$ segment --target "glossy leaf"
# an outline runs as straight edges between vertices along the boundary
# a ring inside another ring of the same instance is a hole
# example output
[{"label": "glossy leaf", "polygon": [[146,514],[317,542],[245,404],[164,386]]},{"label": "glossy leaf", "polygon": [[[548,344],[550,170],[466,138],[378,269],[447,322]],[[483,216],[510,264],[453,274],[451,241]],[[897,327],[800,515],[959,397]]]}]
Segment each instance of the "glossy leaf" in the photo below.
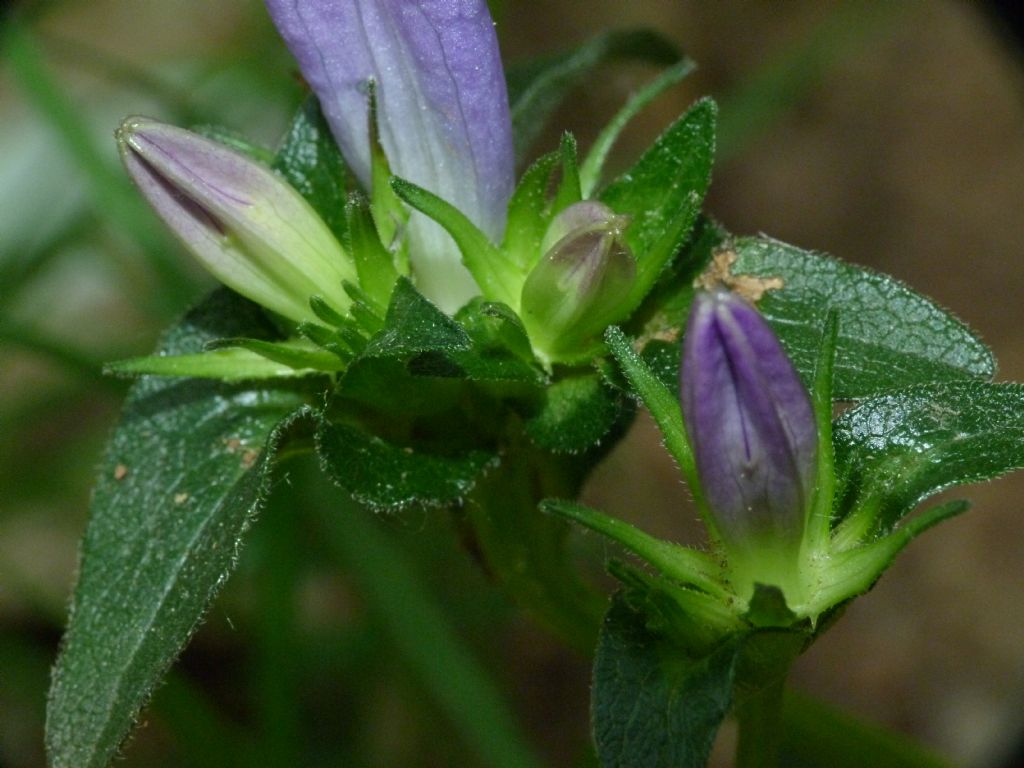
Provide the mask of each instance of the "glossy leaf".
[{"label": "glossy leaf", "polygon": [[[298,390],[284,386],[244,386],[210,382],[146,378],[135,384],[103,461],[82,546],[80,568],[63,649],[55,667],[48,709],[47,746],[53,768],[103,768],[113,759],[153,689],[195,629],[217,591],[234,566],[244,534],[262,504],[277,442],[305,399]],[[208,341],[229,336],[267,336],[271,331],[259,309],[226,291],[219,291],[165,336],[160,350],[171,355],[198,353]]]},{"label": "glossy leaf", "polygon": [[834,432],[840,510],[847,510],[855,503],[869,506],[877,516],[877,527],[886,531],[926,497],[951,486],[991,479],[1024,466],[1024,385],[971,382],[950,382],[918,386],[874,398],[843,414],[835,423]]},{"label": "glossy leaf", "polygon": [[810,383],[828,310],[837,310],[840,320],[834,374],[834,398],[857,399],[890,389],[939,380],[988,379],[995,373],[992,353],[960,320],[893,278],[761,236],[737,239],[733,246],[737,259],[731,266],[731,276],[748,275],[763,280],[781,279],[782,288],[767,290],[757,306],[773,326],[806,383]]},{"label": "glossy leaf", "polygon": [[662,65],[674,65],[681,57],[680,51],[667,38],[651,30],[638,29],[612,31],[601,34],[573,49],[547,57],[508,67],[506,73],[516,154],[520,159],[543,131],[546,121],[578,83],[597,66],[604,62],[617,59],[634,59]]}]

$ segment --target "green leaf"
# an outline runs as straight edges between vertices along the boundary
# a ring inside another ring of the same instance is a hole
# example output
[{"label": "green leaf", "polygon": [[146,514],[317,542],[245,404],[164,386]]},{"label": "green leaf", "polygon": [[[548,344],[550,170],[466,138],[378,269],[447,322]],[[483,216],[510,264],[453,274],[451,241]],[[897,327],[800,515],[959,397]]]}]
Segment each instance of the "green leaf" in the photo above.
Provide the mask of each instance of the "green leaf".
[{"label": "green leaf", "polygon": [[840,512],[858,506],[857,515],[865,517],[856,527],[868,529],[868,517],[880,531],[887,531],[922,500],[939,491],[957,485],[991,479],[1024,466],[1024,385],[971,382],[949,382],[917,386],[871,399],[842,415],[835,423],[833,434],[838,474],[837,502]]},{"label": "green leaf", "polygon": [[341,154],[321,113],[318,100],[310,95],[296,113],[271,166],[286,179],[310,204],[340,241],[344,242],[347,232],[345,207],[349,174]]},{"label": "green leaf", "polygon": [[895,279],[765,237],[749,237],[736,240],[733,246],[737,258],[731,269],[732,275],[749,275],[763,279],[780,278],[783,287],[768,291],[757,305],[778,335],[806,383],[810,383],[819,347],[822,328],[829,310],[837,310],[840,318],[833,396],[838,399],[858,399],[887,390],[937,380],[989,379],[995,373],[992,353],[961,321]]},{"label": "green leaf", "polygon": [[317,432],[317,445],[325,471],[337,484],[345,489],[358,501],[377,511],[401,509],[410,505],[441,506],[459,501],[473,488],[480,473],[496,461],[494,456],[482,451],[472,451],[463,455],[445,456],[419,451],[413,447],[394,444],[347,424],[332,424],[324,421]]},{"label": "green leaf", "polygon": [[540,408],[525,424],[526,432],[534,443],[546,450],[558,453],[580,453],[597,445],[616,425],[623,413],[622,399],[606,385],[599,374],[592,372],[578,372],[566,376],[546,388]]},{"label": "green leaf", "polygon": [[570,90],[602,62],[619,59],[634,59],[662,65],[672,65],[682,57],[676,46],[665,37],[651,30],[638,29],[606,32],[573,49],[547,57],[509,66],[506,70],[514,138],[517,157],[522,158],[543,130],[547,120],[567,96]]},{"label": "green leaf", "polygon": [[367,84],[369,104],[369,114],[368,118],[371,172],[370,207],[373,220],[381,242],[395,258],[395,265],[400,274],[408,276],[410,272],[408,240],[406,234],[409,211],[392,187],[393,177],[389,162],[380,139],[375,81],[371,80]]},{"label": "green leaf", "polygon": [[618,213],[630,215],[633,220],[626,232],[626,239],[637,259],[637,278],[631,295],[634,307],[649,292],[666,266],[686,241],[696,221],[709,184],[714,155],[716,107],[711,99],[702,99],[665,131],[632,168],[611,183],[600,195],[601,200]]},{"label": "green leaf", "polygon": [[717,730],[732,705],[733,686],[741,649],[738,637],[727,640],[707,657],[690,659],[646,627],[644,617],[631,609],[620,594],[613,602],[604,622],[595,656],[592,692],[592,711],[594,735],[602,768],[705,768]]},{"label": "green leaf", "polygon": [[[48,709],[47,746],[53,768],[103,768],[114,758],[144,703],[196,627],[218,589],[233,568],[243,535],[263,502],[275,449],[287,425],[296,418],[305,399],[295,387],[230,385],[214,382],[144,378],[133,387],[101,468],[82,547],[80,570],[62,650],[54,671]],[[218,291],[166,335],[160,349],[167,354],[195,354],[210,340],[227,336],[261,336],[272,332],[259,308],[225,291]]]},{"label": "green leaf", "polygon": [[408,279],[403,277],[395,285],[385,319],[384,329],[370,339],[363,353],[364,357],[403,359],[425,351],[454,351],[469,348],[471,341],[465,330],[456,322],[419,293]]}]

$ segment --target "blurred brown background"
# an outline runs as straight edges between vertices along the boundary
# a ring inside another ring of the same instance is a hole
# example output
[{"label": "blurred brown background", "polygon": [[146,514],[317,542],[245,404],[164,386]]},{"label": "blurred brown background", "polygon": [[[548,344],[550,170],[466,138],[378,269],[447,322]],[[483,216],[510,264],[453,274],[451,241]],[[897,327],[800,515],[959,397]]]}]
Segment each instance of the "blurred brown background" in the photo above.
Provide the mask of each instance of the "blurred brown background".
[{"label": "blurred brown background", "polygon": [[[506,0],[497,17],[507,59],[563,48],[610,27],[651,26],[678,42],[700,65],[697,75],[647,110],[622,140],[616,161],[623,166],[696,96],[711,93],[722,106],[722,145],[708,208],[735,233],[761,232],[894,274],[955,312],[983,335],[999,357],[1001,380],[1024,380],[1024,74],[1019,51],[978,4],[962,2],[740,2],[733,0]],[[37,766],[42,689],[35,671],[56,641],[85,514],[91,473],[123,389],[95,378],[87,387],[69,384],[71,368],[146,350],[171,310],[152,310],[139,296],[159,285],[135,243],[104,218],[90,182],[63,138],[41,116],[40,102],[0,59],[0,265],[39,243],[56,219],[97,224],[87,239],[65,243],[17,296],[0,290],[0,646],[0,766]],[[868,598],[857,601],[835,629],[799,663],[794,684],[921,739],[967,766],[995,766],[1007,758],[1024,725],[1024,515],[1024,474],[969,490],[975,509],[914,543]],[[113,160],[112,128],[129,111],[168,116],[168,103],[217,119],[272,146],[298,93],[287,56],[275,39],[260,3],[249,1],[70,0],[33,5],[33,27],[52,73],[77,109],[82,130]],[[587,500],[664,536],[698,542],[699,529],[683,488],[648,422],[644,418],[591,482]],[[526,668],[523,680],[548,679],[522,685],[521,716],[537,728],[549,754],[559,756],[558,731],[586,728],[586,666],[525,626],[509,639]],[[561,128],[574,129],[584,145],[622,100],[652,73],[642,66],[609,67],[561,110],[541,148],[551,146]],[[112,60],[149,72],[170,97],[152,100],[150,84],[116,78]],[[81,360],[48,357],[28,331],[75,346]]]}]

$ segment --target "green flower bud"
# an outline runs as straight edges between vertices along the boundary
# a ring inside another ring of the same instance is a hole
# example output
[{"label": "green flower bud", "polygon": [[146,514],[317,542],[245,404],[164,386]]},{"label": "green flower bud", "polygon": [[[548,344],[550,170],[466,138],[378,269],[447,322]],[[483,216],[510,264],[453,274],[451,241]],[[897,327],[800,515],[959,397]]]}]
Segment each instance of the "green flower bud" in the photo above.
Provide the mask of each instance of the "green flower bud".
[{"label": "green flower bud", "polygon": [[572,361],[590,353],[593,340],[610,324],[620,320],[627,311],[630,291],[636,276],[636,261],[623,236],[630,218],[616,214],[601,202],[584,201],[568,207],[553,220],[542,242],[543,255],[527,277],[521,293],[521,314],[535,351],[546,362]]}]

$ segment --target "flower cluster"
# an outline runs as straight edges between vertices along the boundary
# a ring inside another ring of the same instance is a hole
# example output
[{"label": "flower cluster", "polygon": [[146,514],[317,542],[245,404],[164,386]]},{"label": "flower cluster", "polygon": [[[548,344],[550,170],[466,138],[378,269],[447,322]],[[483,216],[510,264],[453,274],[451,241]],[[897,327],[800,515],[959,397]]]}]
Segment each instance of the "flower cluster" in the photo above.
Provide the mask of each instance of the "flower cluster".
[{"label": "flower cluster", "polygon": [[[282,343],[248,342],[234,357],[218,348],[223,363],[212,367],[199,356],[170,365],[166,359],[133,361],[123,371],[230,377],[338,372],[357,355],[380,325],[396,280],[407,275],[422,295],[451,315],[475,296],[511,309],[529,338],[534,365],[551,373],[555,364],[582,365],[604,350],[604,330],[630,317],[683,240],[697,212],[669,213],[663,228],[643,206],[619,211],[615,205],[631,201],[631,179],[595,198],[597,172],[620,121],[580,165],[574,140],[568,134],[557,151],[538,159],[515,185],[511,117],[495,31],[484,0],[401,2],[394,0],[266,0],[271,15],[316,97],[345,162],[363,189],[350,197],[344,246],[298,191],[260,162],[201,135],[143,118],[127,118],[117,133],[125,166],[141,191],[184,245],[222,282],[279,316],[287,337]],[[792,620],[810,620],[869,586],[906,539],[893,537],[870,541],[831,536],[831,459],[827,410],[817,409],[781,345],[754,305],[722,288],[694,296],[682,353],[678,457],[701,508],[716,552],[669,549],[633,531],[600,523],[599,513],[551,503],[548,507],[621,539],[677,584],[673,596],[706,624],[726,630],[745,617],[761,588],[777,589]],[[628,352],[610,341],[612,353],[629,369]],[[631,229],[638,214],[648,228],[639,236]],[[686,70],[680,67],[650,93]]]},{"label": "flower cluster", "polygon": [[[377,239],[394,260],[388,272],[396,278],[405,271],[406,255],[418,291],[450,314],[476,295],[504,303],[520,314],[540,364],[583,361],[599,346],[600,333],[609,324],[623,319],[635,306],[636,260],[623,235],[630,221],[599,201],[583,199],[572,145],[523,179],[528,188],[518,196],[543,194],[559,156],[566,161],[557,197],[517,221],[517,233],[505,232],[510,206],[515,210],[514,157],[508,100],[494,27],[484,0],[405,3],[383,0],[347,2],[267,2],[268,9],[316,97],[344,159],[369,198]],[[352,288],[364,290],[356,262],[294,189],[257,161],[201,135],[134,116],[123,123],[117,135],[127,171],[163,220],[204,266],[224,284],[293,323],[322,323],[309,304],[316,297],[344,318],[351,303]],[[536,235],[517,238],[524,226]],[[186,364],[179,371],[202,375]],[[395,194],[415,210],[404,209]]]}]

